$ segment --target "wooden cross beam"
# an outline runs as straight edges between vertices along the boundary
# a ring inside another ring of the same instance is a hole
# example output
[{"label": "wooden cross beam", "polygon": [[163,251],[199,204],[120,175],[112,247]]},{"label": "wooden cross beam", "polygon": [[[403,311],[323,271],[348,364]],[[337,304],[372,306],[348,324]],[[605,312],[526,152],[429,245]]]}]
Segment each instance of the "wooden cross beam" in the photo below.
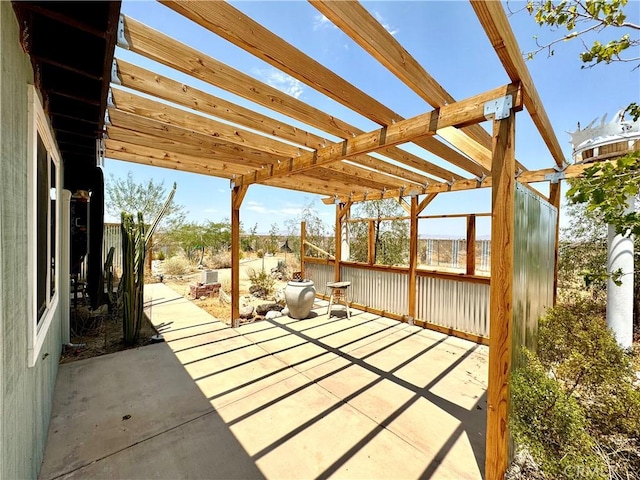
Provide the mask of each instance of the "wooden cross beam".
[{"label": "wooden cross beam", "polygon": [[351,139],[325,147],[314,152],[310,152],[277,164],[251,174],[245,175],[236,181],[236,185],[249,185],[283,175],[301,172],[305,170],[344,159],[352,155],[368,153],[382,148],[409,142],[415,139],[436,135],[437,130],[449,126],[462,126],[475,124],[485,120],[484,104],[489,101],[504,97],[508,95],[512,96],[512,111],[522,110],[522,98],[520,84],[510,84],[440,108],[368,133],[358,135]]}]

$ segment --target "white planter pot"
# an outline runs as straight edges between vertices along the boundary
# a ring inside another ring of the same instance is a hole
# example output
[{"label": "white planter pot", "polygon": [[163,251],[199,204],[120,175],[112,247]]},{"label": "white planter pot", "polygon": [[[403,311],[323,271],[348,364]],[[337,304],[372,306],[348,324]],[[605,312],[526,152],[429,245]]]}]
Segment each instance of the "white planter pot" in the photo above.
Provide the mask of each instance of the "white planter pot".
[{"label": "white planter pot", "polygon": [[313,281],[289,281],[285,289],[285,298],[287,306],[289,310],[289,317],[296,319],[303,319],[308,317],[314,302],[316,291]]}]

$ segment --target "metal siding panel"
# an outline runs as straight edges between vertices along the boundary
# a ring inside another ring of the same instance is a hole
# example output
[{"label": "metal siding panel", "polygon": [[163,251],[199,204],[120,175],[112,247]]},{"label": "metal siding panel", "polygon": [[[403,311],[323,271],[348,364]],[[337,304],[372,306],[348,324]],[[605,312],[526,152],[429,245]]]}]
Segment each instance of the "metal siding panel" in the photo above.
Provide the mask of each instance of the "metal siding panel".
[{"label": "metal siding panel", "polygon": [[454,328],[463,331],[483,336],[488,336],[487,324],[489,303],[489,285],[429,277],[417,277],[417,314],[419,319],[441,326]]},{"label": "metal siding panel", "polygon": [[513,342],[514,362],[517,367],[519,346],[524,345],[533,350],[537,349],[537,325],[539,316],[543,314],[546,308],[552,305],[553,295],[555,244],[555,232],[558,213],[554,207],[517,183],[515,203],[515,220],[516,224],[514,246],[514,281]]}]

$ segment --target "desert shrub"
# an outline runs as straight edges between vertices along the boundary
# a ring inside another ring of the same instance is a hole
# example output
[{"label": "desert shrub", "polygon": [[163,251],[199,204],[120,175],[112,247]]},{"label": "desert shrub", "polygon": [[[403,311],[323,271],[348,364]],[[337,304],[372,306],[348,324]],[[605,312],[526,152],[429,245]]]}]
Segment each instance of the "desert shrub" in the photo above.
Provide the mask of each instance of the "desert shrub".
[{"label": "desert shrub", "polygon": [[164,262],[163,267],[163,273],[167,275],[183,275],[189,272],[190,268],[190,265],[187,259],[180,257],[175,256],[168,259]]},{"label": "desert shrub", "polygon": [[157,260],[164,261],[166,257],[166,256],[163,250],[159,250],[156,256],[156,258]]},{"label": "desert shrub", "polygon": [[212,256],[208,262],[209,266],[213,269],[220,269],[231,268],[231,253],[227,251],[225,252],[220,252]]},{"label": "desert shrub", "polygon": [[634,363],[639,359],[621,349],[606,324],[603,304],[596,301],[580,298],[548,310],[539,323],[538,355],[523,350],[524,363],[513,373],[511,381],[512,403],[511,427],[518,449],[529,451],[547,477],[557,479],[594,478],[640,478],[640,387],[637,383]]},{"label": "desert shrub", "polygon": [[579,398],[593,427],[603,434],[612,434],[616,433],[640,435],[640,392],[633,384],[635,375],[631,355],[621,349],[606,324],[604,306],[588,299],[560,305],[552,309],[539,322],[539,357],[544,367],[553,374],[569,393]]},{"label": "desert shrub", "polygon": [[273,295],[274,292],[275,280],[270,274],[262,270],[258,271],[252,268],[247,268],[247,275],[251,283],[250,292],[256,296],[263,298]]},{"label": "desert shrub", "polygon": [[523,363],[513,374],[511,379],[512,401],[511,427],[516,444],[529,450],[545,474],[551,478],[574,478],[571,474],[577,464],[586,471],[600,472],[604,464],[594,452],[594,441],[587,431],[587,421],[584,411],[576,400],[562,388],[560,384],[548,375],[538,358],[526,350],[523,355]]},{"label": "desert shrub", "polygon": [[257,257],[260,258],[264,258],[265,252],[263,249],[258,249],[256,253]]}]

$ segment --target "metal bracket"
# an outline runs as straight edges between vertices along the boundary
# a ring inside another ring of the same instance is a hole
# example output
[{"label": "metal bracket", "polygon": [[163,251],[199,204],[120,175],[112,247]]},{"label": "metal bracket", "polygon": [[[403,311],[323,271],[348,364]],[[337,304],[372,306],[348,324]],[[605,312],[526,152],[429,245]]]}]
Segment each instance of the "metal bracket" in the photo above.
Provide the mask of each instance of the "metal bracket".
[{"label": "metal bracket", "polygon": [[523,169],[522,168],[518,168],[518,169],[515,175],[515,179],[516,179],[523,173]]},{"label": "metal bracket", "polygon": [[405,187],[400,187],[399,190],[399,201],[401,200],[404,195]]},{"label": "metal bracket", "polygon": [[116,108],[115,102],[113,96],[112,89],[110,88],[108,89],[107,98],[107,107],[110,108]]},{"label": "metal bracket", "polygon": [[236,183],[235,181],[236,175],[234,174],[230,180],[230,190],[232,190],[236,187]]},{"label": "metal bracket", "polygon": [[124,15],[120,13],[117,31],[117,45],[122,48],[129,50],[130,48],[125,36],[125,26]]},{"label": "metal bracket", "polygon": [[111,126],[112,124],[110,120],[109,111],[107,110],[105,111],[104,124],[107,126]]},{"label": "metal bracket", "polygon": [[487,177],[486,173],[484,172],[483,172],[481,177],[475,177],[477,184],[478,187],[481,187],[483,182],[484,182]]},{"label": "metal bracket", "polygon": [[341,203],[337,194],[334,194],[334,204],[338,205],[339,204]]},{"label": "metal bracket", "polygon": [[448,185],[448,190],[450,191],[454,183],[455,179],[452,177],[453,178],[449,181],[443,182]]},{"label": "metal bracket", "polygon": [[104,140],[103,138],[99,138],[97,139],[96,140],[96,166],[103,167],[104,167],[105,149],[105,145]]},{"label": "metal bracket", "polygon": [[118,72],[117,60],[114,58],[112,63],[111,74],[111,83],[118,85],[122,85]]},{"label": "metal bracket", "polygon": [[569,164],[563,163],[563,165],[561,166],[554,165],[553,169],[557,172],[545,175],[545,180],[549,180],[551,184],[555,184],[562,180],[566,178],[565,171]]},{"label": "metal bracket", "polygon": [[489,101],[484,104],[484,114],[485,118],[490,119],[491,115],[494,115],[494,120],[500,120],[510,117],[511,109],[513,105],[513,98],[510,94],[503,97],[493,100]]}]

